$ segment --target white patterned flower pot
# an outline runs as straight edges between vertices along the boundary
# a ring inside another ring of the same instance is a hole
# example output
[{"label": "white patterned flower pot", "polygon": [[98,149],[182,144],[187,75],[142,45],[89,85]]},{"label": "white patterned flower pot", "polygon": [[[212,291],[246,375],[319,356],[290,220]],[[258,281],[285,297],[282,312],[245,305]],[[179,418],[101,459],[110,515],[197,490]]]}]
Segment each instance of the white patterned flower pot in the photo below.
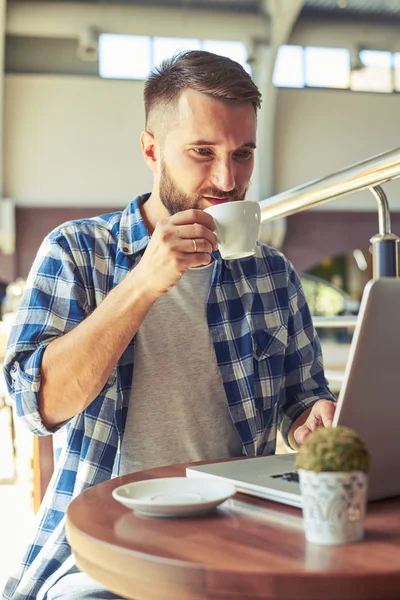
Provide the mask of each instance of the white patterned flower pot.
[{"label": "white patterned flower pot", "polygon": [[349,472],[316,472],[299,469],[299,477],[303,507],[303,518],[306,540],[320,545],[335,545],[359,541],[364,537],[364,522],[366,510],[368,477],[365,473],[359,471]]}]

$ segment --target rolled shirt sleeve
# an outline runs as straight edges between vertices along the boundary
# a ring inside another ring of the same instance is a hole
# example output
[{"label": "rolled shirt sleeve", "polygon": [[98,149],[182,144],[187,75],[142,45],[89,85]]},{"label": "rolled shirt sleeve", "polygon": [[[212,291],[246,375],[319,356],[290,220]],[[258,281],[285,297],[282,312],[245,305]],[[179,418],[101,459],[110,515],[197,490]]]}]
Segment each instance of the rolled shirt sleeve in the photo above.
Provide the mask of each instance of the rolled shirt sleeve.
[{"label": "rolled shirt sleeve", "polygon": [[51,234],[45,239],[38,252],[29,275],[10,335],[4,363],[4,374],[9,394],[14,402],[17,415],[35,435],[46,435],[59,429],[49,430],[44,426],[38,409],[39,403],[39,392],[41,384],[41,363],[44,351],[50,342],[71,330],[84,319],[88,311],[87,296],[77,267],[73,258],[73,249],[69,247],[60,232]]},{"label": "rolled shirt sleeve", "polygon": [[278,414],[278,425],[285,442],[289,446],[288,436],[292,425],[303,412],[321,399],[336,401],[335,397],[329,389],[324,373],[322,355],[320,342],[313,324],[312,317],[298,276],[291,266],[288,285],[289,303],[288,336],[288,344],[285,355],[283,380],[280,395]]}]

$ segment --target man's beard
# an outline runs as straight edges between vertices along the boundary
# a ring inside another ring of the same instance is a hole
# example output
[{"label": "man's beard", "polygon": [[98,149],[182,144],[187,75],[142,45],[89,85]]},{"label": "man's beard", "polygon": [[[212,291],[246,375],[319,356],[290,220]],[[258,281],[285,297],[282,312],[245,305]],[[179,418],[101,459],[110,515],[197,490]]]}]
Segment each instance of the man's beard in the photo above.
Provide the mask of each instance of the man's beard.
[{"label": "man's beard", "polygon": [[159,192],[161,201],[168,211],[171,216],[179,212],[190,209],[199,209],[204,196],[231,201],[244,200],[248,189],[247,187],[243,195],[239,194],[236,188],[228,192],[224,192],[216,188],[205,188],[198,191],[195,196],[188,196],[180,189],[173,179],[168,170],[164,160],[162,159],[161,164],[160,187]]}]

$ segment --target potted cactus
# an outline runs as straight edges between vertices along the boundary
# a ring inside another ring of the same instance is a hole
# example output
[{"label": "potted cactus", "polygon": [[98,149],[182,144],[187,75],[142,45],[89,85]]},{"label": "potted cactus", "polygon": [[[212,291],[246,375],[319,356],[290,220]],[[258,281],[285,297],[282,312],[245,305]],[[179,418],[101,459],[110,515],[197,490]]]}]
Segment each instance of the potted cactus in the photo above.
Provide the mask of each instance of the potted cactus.
[{"label": "potted cactus", "polygon": [[296,467],[298,471],[303,505],[303,515],[306,540],[317,544],[330,545],[354,542],[362,539],[364,534],[364,521],[367,499],[367,489],[370,458],[367,447],[355,431],[342,426],[331,428],[320,428],[311,433],[301,447],[296,458]]}]

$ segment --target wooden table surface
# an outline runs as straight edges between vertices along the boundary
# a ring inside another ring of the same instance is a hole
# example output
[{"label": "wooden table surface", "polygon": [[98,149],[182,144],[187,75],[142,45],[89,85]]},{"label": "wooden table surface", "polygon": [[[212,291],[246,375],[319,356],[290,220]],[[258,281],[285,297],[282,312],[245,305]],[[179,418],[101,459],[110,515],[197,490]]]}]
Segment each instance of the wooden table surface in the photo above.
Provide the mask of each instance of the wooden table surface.
[{"label": "wooden table surface", "polygon": [[153,518],[137,516],[112,498],[111,491],[122,484],[151,478],[185,476],[185,465],[176,465],[119,477],[88,489],[71,502],[67,514],[67,537],[77,561],[78,567],[116,593],[133,600],[171,600],[238,599],[253,600],[277,598],[288,600],[371,600],[400,599],[400,497],[368,504],[365,539],[361,542],[342,546],[318,546],[305,541],[302,522],[301,510],[238,493],[214,512],[200,517],[172,518]]}]

